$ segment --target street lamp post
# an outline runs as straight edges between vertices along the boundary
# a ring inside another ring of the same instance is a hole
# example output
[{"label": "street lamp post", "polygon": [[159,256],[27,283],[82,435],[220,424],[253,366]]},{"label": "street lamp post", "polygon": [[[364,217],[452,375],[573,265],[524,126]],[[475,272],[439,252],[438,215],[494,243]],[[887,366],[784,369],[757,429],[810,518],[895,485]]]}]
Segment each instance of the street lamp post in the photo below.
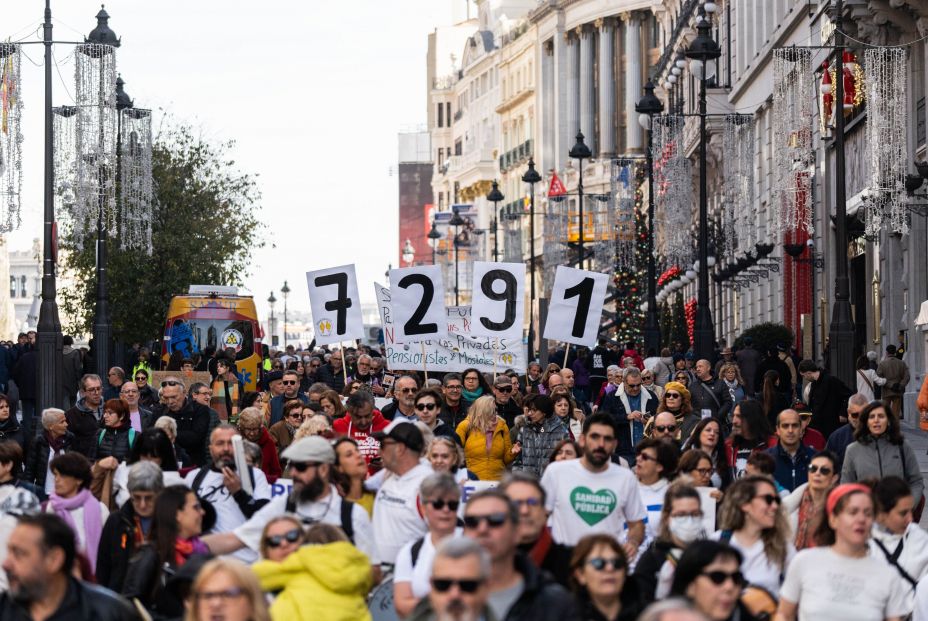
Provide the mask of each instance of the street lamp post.
[{"label": "street lamp post", "polygon": [[277,300],[272,290],[267,300],[269,307],[269,315],[268,326],[271,337],[271,345],[276,347],[277,343],[276,330],[276,320],[274,314],[274,306]]},{"label": "street lamp post", "polygon": [[505,198],[498,187],[498,183],[495,179],[492,183],[492,188],[485,198],[489,201],[493,203],[493,213],[492,228],[494,241],[493,252],[494,261],[498,261],[498,221],[499,217],[498,208],[498,204]]},{"label": "street lamp post", "polygon": [[283,294],[284,306],[284,319],[283,334],[284,348],[286,351],[287,343],[287,328],[288,318],[287,301],[288,295],[291,291],[288,285],[286,279],[280,292]]},{"label": "street lamp post", "polygon": [[707,158],[707,128],[706,80],[709,72],[708,64],[721,56],[720,46],[711,37],[711,24],[705,14],[697,25],[697,36],[685,53],[686,57],[691,60],[691,69],[699,81],[699,113],[700,127],[699,154],[700,162],[699,183],[698,258],[699,262],[697,300],[694,335],[696,354],[699,359],[711,359],[714,337],[714,330],[712,322],[709,297],[708,236]]},{"label": "street lamp post", "polygon": [[534,360],[534,307],[536,295],[535,284],[535,229],[534,225],[535,209],[535,196],[534,185],[542,180],[540,174],[536,171],[534,160],[530,156],[527,170],[522,177],[522,181],[529,185],[530,206],[529,217],[530,233],[529,256],[530,302],[528,345],[528,360]]},{"label": "street lamp post", "polygon": [[441,237],[441,235],[437,229],[435,220],[433,219],[430,231],[427,235],[429,246],[431,247],[432,255],[432,265],[435,265],[436,261],[436,249],[439,242],[438,241]]},{"label": "street lamp post", "polygon": [[454,209],[453,216],[449,222],[449,225],[454,228],[453,247],[454,245],[454,288],[455,306],[459,306],[459,280],[458,259],[459,261],[458,229],[466,223],[456,209]]},{"label": "street lamp post", "polygon": [[583,160],[588,159],[592,157],[592,153],[589,147],[584,143],[584,136],[581,131],[577,132],[575,145],[569,150],[568,157],[578,160],[578,169],[579,173],[578,188],[578,238],[579,242],[578,267],[584,269],[584,239],[585,235],[583,217],[583,202],[584,198],[583,179]]},{"label": "street lamp post", "polygon": [[644,331],[645,351],[649,352],[653,349],[656,354],[660,348],[660,331],[657,312],[656,291],[656,273],[654,241],[654,225],[655,213],[653,179],[654,171],[653,150],[653,117],[660,114],[663,110],[663,104],[654,94],[654,84],[649,80],[644,88],[645,94],[637,103],[635,108],[639,115],[639,121],[647,131],[647,141],[646,162],[648,173],[648,221],[647,306]]}]

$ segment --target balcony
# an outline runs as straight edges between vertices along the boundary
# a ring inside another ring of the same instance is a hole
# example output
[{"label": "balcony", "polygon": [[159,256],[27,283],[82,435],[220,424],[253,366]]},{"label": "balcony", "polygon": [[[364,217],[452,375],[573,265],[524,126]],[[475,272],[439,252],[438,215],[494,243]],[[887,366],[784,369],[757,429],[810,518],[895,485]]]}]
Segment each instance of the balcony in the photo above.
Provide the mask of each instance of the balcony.
[{"label": "balcony", "polygon": [[448,167],[448,174],[454,174],[463,172],[476,167],[482,163],[493,163],[495,159],[492,151],[488,149],[476,149],[459,156],[451,156]]},{"label": "balcony", "polygon": [[533,140],[529,139],[505,153],[500,158],[500,171],[506,171],[515,167],[529,158],[533,156]]}]

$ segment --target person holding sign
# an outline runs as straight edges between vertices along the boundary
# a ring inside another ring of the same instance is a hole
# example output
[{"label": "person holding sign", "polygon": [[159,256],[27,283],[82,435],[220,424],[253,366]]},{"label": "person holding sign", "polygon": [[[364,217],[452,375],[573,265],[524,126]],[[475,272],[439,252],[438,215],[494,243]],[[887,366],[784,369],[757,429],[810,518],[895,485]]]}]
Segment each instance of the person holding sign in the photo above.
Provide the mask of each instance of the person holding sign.
[{"label": "person holding sign", "polygon": [[347,413],[344,417],[336,419],[332,425],[334,432],[339,435],[351,438],[356,442],[359,450],[368,465],[369,473],[373,474],[379,470],[378,462],[380,457],[380,443],[374,438],[374,434],[381,431],[387,427],[389,423],[374,407],[374,399],[370,392],[364,391],[359,391],[348,397],[346,403]]},{"label": "person holding sign", "polygon": [[645,535],[644,520],[647,514],[639,493],[637,480],[630,470],[614,464],[610,459],[618,444],[614,420],[606,414],[595,414],[585,420],[579,442],[584,454],[580,459],[556,462],[549,465],[541,479],[547,495],[546,506],[551,515],[552,535],[556,542],[574,546],[584,535],[601,532],[618,537],[622,534],[624,523],[628,526],[627,539],[623,547],[629,559],[635,557]]}]

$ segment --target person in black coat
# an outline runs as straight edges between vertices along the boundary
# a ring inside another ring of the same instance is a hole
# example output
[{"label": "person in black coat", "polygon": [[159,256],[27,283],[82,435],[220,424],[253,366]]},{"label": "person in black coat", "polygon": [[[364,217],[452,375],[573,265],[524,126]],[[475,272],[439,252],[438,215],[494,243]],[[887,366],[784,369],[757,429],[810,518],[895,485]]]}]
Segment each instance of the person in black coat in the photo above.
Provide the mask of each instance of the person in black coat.
[{"label": "person in black coat", "polygon": [[136,439],[136,433],[131,427],[128,405],[120,399],[110,399],[104,404],[103,427],[99,432],[95,446],[94,458],[99,462],[111,457],[112,470],[121,462],[125,461],[129,458],[133,444]]},{"label": "person in black coat", "polygon": [[[641,439],[646,421],[657,414],[660,399],[653,393],[642,386],[641,372],[636,369],[627,369],[624,375],[623,383],[613,392],[607,394],[603,399],[602,410],[610,415],[616,423],[618,444],[616,450],[617,455],[624,458],[632,465],[635,461],[635,447],[636,441]],[[644,415],[639,418],[630,418],[630,414],[636,411]],[[641,436],[634,433],[637,424]],[[633,402],[637,403],[637,407],[632,406]]]},{"label": "person in black coat", "polygon": [[[75,440],[74,436],[68,429],[67,420],[63,411],[55,409],[46,409],[43,413],[41,422],[44,429],[42,434],[34,438],[26,457],[25,465],[21,480],[27,483],[34,484],[41,494],[39,499],[44,500],[53,489],[48,474],[50,459],[50,452],[57,456],[72,449]],[[45,490],[48,483],[49,489]]]},{"label": "person in black coat", "polygon": [[184,464],[200,466],[205,465],[206,449],[210,423],[210,409],[186,397],[184,384],[176,377],[168,377],[162,383],[162,398],[165,404],[154,407],[153,412],[155,420],[164,415],[174,418],[177,424],[176,444],[186,452],[190,459],[190,463]]},{"label": "person in black coat", "polygon": [[770,371],[776,372],[779,377],[779,391],[789,396],[793,391],[792,376],[788,365],[780,358],[776,347],[771,347],[767,352],[763,361],[758,366],[754,378],[754,387],[757,392],[762,391],[764,374]]},{"label": "person in black coat", "polygon": [[723,380],[718,380],[712,376],[712,366],[708,360],[698,360],[695,365],[695,381],[688,386],[690,393],[693,412],[699,415],[708,410],[712,416],[718,420],[726,427],[733,407],[731,394]]},{"label": "person in black coat", "polygon": [[26,442],[25,433],[17,420],[15,413],[14,405],[5,394],[0,393],[0,440],[14,440],[19,444],[24,453],[28,447]]},{"label": "person in black coat", "polygon": [[826,438],[844,423],[840,419],[846,416],[848,399],[854,392],[839,379],[831,375],[811,360],[802,360],[797,371],[810,385],[808,402],[812,417],[811,427],[821,432]]},{"label": "person in black coat", "polygon": [[26,436],[30,437],[35,429],[36,422],[34,421],[35,415],[37,388],[38,360],[37,353],[32,347],[23,351],[13,367],[12,377],[19,391],[19,397],[23,407],[22,416],[22,423]]}]

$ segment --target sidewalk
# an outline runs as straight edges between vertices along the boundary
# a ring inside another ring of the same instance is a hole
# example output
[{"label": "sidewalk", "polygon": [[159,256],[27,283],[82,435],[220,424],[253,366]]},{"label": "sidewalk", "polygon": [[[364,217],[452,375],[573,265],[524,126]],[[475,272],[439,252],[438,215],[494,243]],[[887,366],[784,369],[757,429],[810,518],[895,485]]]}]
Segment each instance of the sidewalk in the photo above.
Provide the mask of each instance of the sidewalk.
[{"label": "sidewalk", "polygon": [[[918,460],[921,472],[924,478],[928,481],[928,432],[925,432],[904,421],[901,424],[904,437],[914,450]],[[924,511],[920,524],[922,527],[928,529],[928,511]]]}]

